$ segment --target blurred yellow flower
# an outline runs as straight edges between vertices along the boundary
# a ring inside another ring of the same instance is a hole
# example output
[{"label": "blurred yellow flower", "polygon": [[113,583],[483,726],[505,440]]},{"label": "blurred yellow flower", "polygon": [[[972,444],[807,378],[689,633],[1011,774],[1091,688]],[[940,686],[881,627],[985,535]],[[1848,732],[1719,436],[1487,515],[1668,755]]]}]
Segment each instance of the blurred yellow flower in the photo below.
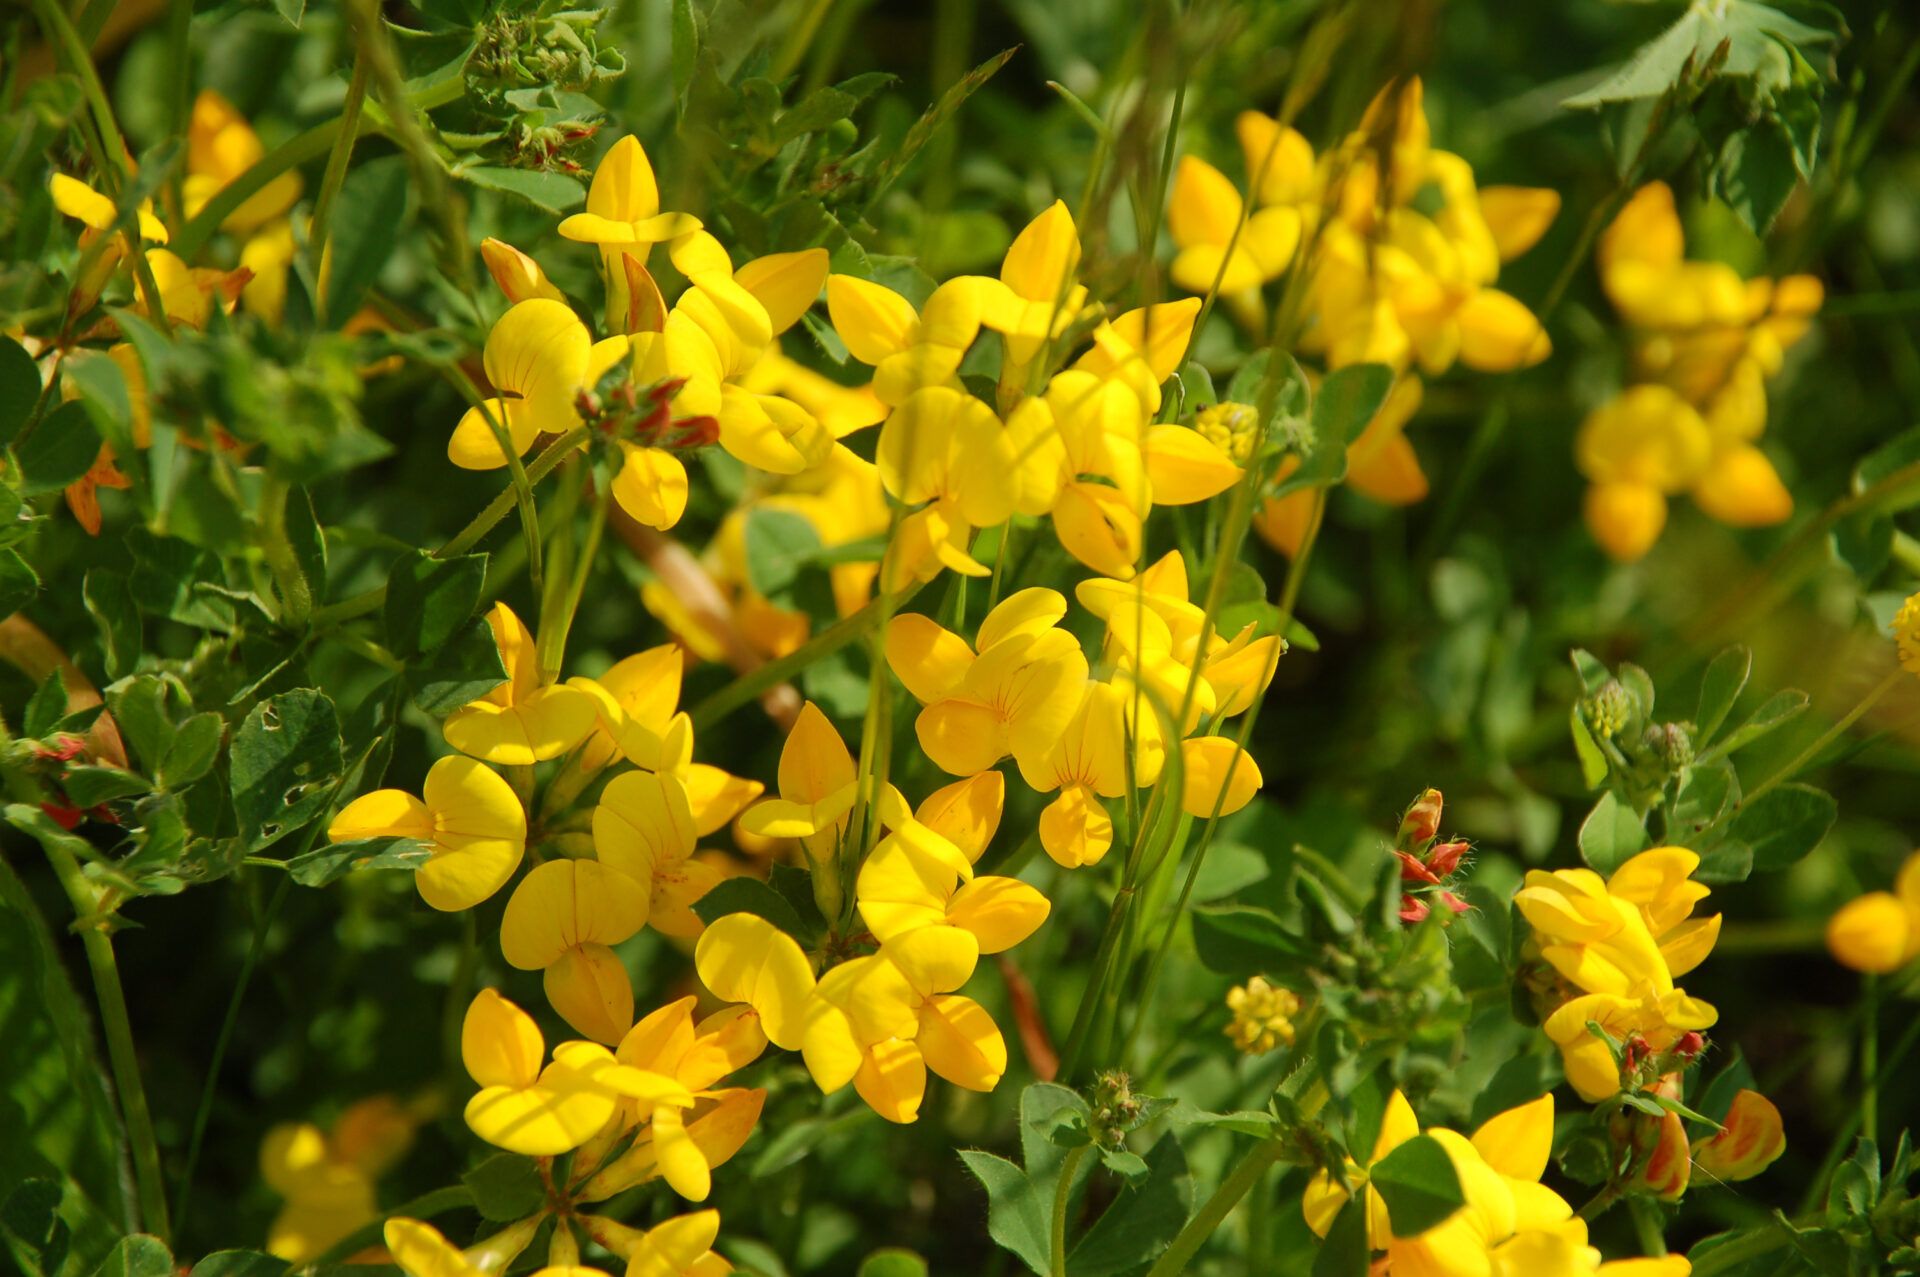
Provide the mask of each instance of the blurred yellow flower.
[{"label": "blurred yellow flower", "polygon": [[1301,1004],[1298,996],[1289,989],[1272,985],[1263,976],[1254,976],[1244,985],[1232,987],[1225,998],[1233,1017],[1224,1032],[1243,1054],[1260,1054],[1271,1051],[1283,1043],[1290,1045],[1294,1042],[1295,1032],[1291,1017],[1298,1012]]}]

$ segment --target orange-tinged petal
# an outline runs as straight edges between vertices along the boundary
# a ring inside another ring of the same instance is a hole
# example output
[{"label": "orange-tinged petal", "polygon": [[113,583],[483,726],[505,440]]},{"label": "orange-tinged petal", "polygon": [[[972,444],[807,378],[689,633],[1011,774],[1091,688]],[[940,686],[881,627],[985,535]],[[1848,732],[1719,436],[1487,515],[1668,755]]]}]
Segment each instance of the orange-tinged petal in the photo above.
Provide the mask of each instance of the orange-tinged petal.
[{"label": "orange-tinged petal", "polygon": [[955,1085],[981,1092],[991,1091],[1006,1072],[1008,1057],[1005,1041],[990,1014],[971,999],[957,995],[939,995],[928,1000],[919,1013],[919,1028],[914,1040],[928,1069]]},{"label": "orange-tinged petal", "polygon": [[1658,539],[1667,517],[1667,500],[1657,489],[1648,484],[1631,481],[1616,481],[1592,485],[1587,490],[1583,505],[1586,522],[1595,539],[1609,556],[1619,561],[1630,562],[1643,557]]},{"label": "orange-tinged petal", "polygon": [[1006,877],[984,876],[961,886],[952,895],[946,906],[946,923],[974,934],[981,953],[998,953],[1013,947],[1033,934],[1050,913],[1050,903],[1042,893],[1026,883]]},{"label": "orange-tinged petal", "polygon": [[496,285],[511,304],[536,297],[564,302],[564,295],[547,278],[544,272],[532,257],[502,240],[486,237],[480,245],[481,255]]},{"label": "orange-tinged petal", "polygon": [[1219,736],[1206,736],[1183,741],[1181,747],[1185,767],[1182,806],[1188,814],[1204,819],[1216,812],[1224,816],[1240,810],[1257,794],[1263,781],[1259,769],[1250,756],[1239,750],[1235,741]]},{"label": "orange-tinged petal", "polygon": [[970,863],[978,860],[991,841],[999,825],[1004,807],[1005,776],[997,771],[984,771],[967,779],[955,782],[937,790],[921,803],[916,812],[917,820],[959,848]]},{"label": "orange-tinged petal", "polygon": [[1914,929],[1912,915],[1899,899],[1890,892],[1872,892],[1856,898],[1837,910],[1828,921],[1825,934],[1828,948],[1838,962],[1857,971],[1881,974],[1889,973],[1904,965],[1913,943]]},{"label": "orange-tinged petal", "polygon": [[1700,1171],[1717,1179],[1728,1181],[1747,1179],[1757,1175],[1779,1157],[1786,1145],[1780,1114],[1772,1102],[1758,1092],[1742,1088],[1736,1095],[1721,1130],[1693,1149],[1693,1163]]},{"label": "orange-tinged petal", "polygon": [[1727,450],[1714,459],[1691,491],[1694,501],[1708,516],[1737,527],[1768,527],[1786,521],[1793,512],[1793,499],[1769,459],[1757,448],[1743,443]]},{"label": "orange-tinged petal", "polygon": [[633,994],[631,978],[618,956],[603,944],[591,943],[565,949],[559,957],[544,969],[543,986],[551,1005],[574,1030],[596,1042],[611,1045],[618,1043],[633,1023]]},{"label": "orange-tinged petal", "polygon": [[853,1081],[859,1094],[879,1115],[891,1122],[906,1124],[916,1121],[926,1086],[926,1063],[919,1048],[911,1041],[889,1039],[867,1049]]}]

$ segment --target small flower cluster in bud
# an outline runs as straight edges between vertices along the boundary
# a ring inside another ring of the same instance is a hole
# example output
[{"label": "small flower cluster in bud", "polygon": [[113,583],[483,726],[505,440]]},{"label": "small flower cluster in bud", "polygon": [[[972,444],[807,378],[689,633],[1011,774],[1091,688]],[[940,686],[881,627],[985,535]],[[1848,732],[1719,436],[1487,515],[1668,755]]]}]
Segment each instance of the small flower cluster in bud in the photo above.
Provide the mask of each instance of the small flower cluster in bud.
[{"label": "small flower cluster in bud", "polygon": [[1393,853],[1401,865],[1400,875],[1403,888],[1399,918],[1410,924],[1424,920],[1432,910],[1426,898],[1431,896],[1457,915],[1470,907],[1443,885],[1459,868],[1470,847],[1464,840],[1439,841],[1438,832],[1444,798],[1439,790],[1428,788],[1408,808],[1397,831]]},{"label": "small flower cluster in bud", "polygon": [[1193,424],[1197,432],[1228,454],[1234,462],[1244,465],[1250,460],[1258,433],[1259,422],[1257,410],[1253,406],[1232,402],[1222,402],[1200,409]]},{"label": "small flower cluster in bud", "polygon": [[6,744],[0,762],[48,777],[57,795],[40,803],[41,810],[64,829],[71,831],[89,818],[118,825],[120,818],[106,803],[83,808],[73,803],[58,790],[70,764],[77,760],[82,764],[90,763],[87,738],[76,733],[61,731],[42,739],[17,739]]},{"label": "small flower cluster in bud", "polygon": [[565,153],[581,148],[595,136],[599,126],[582,122],[574,122],[553,126],[516,121],[509,131],[513,162],[516,166],[546,171],[557,171],[572,175],[580,175],[588,172],[584,166]]},{"label": "small flower cluster in bud", "polygon": [[619,366],[596,386],[578,391],[573,408],[587,426],[598,429],[609,438],[629,438],[645,447],[678,450],[690,450],[715,444],[719,437],[719,421],[709,416],[675,418],[670,404],[685,383],[684,379],[669,378],[642,389],[626,377],[624,366]]},{"label": "small flower cluster in bud", "polygon": [[1670,722],[1649,726],[1643,735],[1642,749],[1653,755],[1670,774],[1693,764],[1694,752],[1689,723]]},{"label": "small flower cluster in bud", "polygon": [[1580,707],[1583,717],[1596,736],[1601,739],[1613,739],[1621,735],[1630,725],[1638,713],[1638,705],[1629,690],[1616,679],[1609,679],[1602,687],[1581,702]]},{"label": "small flower cluster in bud", "polygon": [[1101,1073],[1096,1080],[1088,1121],[1088,1132],[1095,1146],[1113,1149],[1123,1148],[1125,1135],[1143,1124],[1147,1115],[1144,1103],[1132,1093],[1129,1074],[1119,1069]]},{"label": "small flower cluster in bud", "polygon": [[1292,990],[1271,985],[1263,976],[1255,976],[1245,985],[1231,988],[1225,1002],[1234,1015],[1224,1031],[1243,1054],[1262,1054],[1273,1050],[1282,1043],[1290,1045],[1295,1041],[1295,1029],[1291,1017],[1300,1010],[1300,998]]}]

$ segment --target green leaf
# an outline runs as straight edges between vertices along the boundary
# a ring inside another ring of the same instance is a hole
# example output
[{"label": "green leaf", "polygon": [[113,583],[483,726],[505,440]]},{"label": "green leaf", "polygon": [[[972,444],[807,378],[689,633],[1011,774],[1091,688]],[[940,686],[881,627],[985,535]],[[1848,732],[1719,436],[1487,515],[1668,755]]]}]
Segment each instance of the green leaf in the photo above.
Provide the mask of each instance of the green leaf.
[{"label": "green leaf", "polygon": [[478,186],[509,193],[547,212],[561,214],[584,203],[585,191],[577,180],[563,174],[520,169],[485,166],[472,166],[457,170],[457,176]]},{"label": "green leaf", "polygon": [[1184,1153],[1172,1131],[1164,1132],[1144,1157],[1144,1174],[1128,1181],[1112,1203],[1069,1253],[1067,1271],[1075,1277],[1113,1277],[1132,1272],[1162,1253],[1183,1228],[1191,1211],[1193,1184]]},{"label": "green leaf", "polygon": [[17,551],[8,547],[0,550],[0,619],[9,616],[19,611],[32,601],[37,594],[40,586],[39,578],[33,569]]},{"label": "green leaf", "polygon": [[207,774],[216,759],[224,736],[225,724],[220,715],[209,712],[191,716],[179,725],[158,766],[156,778],[162,788],[176,791],[185,788]]},{"label": "green leaf", "polygon": [[1697,61],[1696,50],[1709,37],[1708,21],[1698,9],[1691,7],[1678,20],[1653,40],[1640,47],[1624,67],[1594,88],[1563,100],[1561,106],[1572,109],[1596,108],[1607,103],[1662,96],[1674,85],[1686,69]]},{"label": "green leaf", "polygon": [[62,672],[56,669],[41,682],[27,704],[22,718],[22,731],[28,739],[43,739],[53,732],[66,713],[67,695]]},{"label": "green leaf", "polygon": [[711,923],[722,917],[739,913],[753,914],[764,919],[805,945],[811,938],[793,905],[781,894],[767,884],[751,877],[735,877],[722,880],[691,906],[703,922]]},{"label": "green leaf", "polygon": [[142,617],[134,602],[128,579],[122,574],[103,568],[88,569],[83,579],[82,594],[84,605],[93,618],[102,635],[106,672],[110,680],[117,680],[131,673],[137,664],[143,649]]},{"label": "green leaf", "polygon": [[1807,708],[1808,698],[1806,693],[1797,689],[1784,689],[1768,699],[1746,720],[1722,740],[1698,756],[1701,761],[1710,761],[1733,753],[1783,726]]},{"label": "green leaf", "polygon": [[1422,1134],[1403,1142],[1369,1168],[1369,1183],[1384,1198],[1395,1237],[1412,1237],[1438,1225],[1466,1204],[1454,1165],[1443,1147],[1431,1136]]},{"label": "green leaf", "polygon": [[507,672],[489,623],[482,617],[471,621],[456,637],[428,655],[409,662],[405,676],[413,704],[424,713],[443,714],[480,698],[507,680]]},{"label": "green leaf", "polygon": [[0,446],[9,445],[28,420],[39,400],[43,387],[37,364],[17,340],[0,334]]},{"label": "green leaf", "polygon": [[304,14],[305,0],[272,0],[275,9],[289,25],[297,29],[301,26]]},{"label": "green leaf", "polygon": [[4,1241],[24,1270],[35,1277],[52,1277],[60,1272],[65,1263],[71,1240],[71,1229],[57,1211],[65,1194],[62,1183],[50,1179],[30,1178],[21,1182],[0,1205],[0,1241]]},{"label": "green leaf", "polygon": [[1047,1273],[1051,1262],[1050,1192],[1044,1199],[1026,1173],[1010,1161],[984,1151],[960,1149],[961,1160],[986,1189],[989,1202],[988,1231],[993,1240],[1022,1259],[1036,1273]]},{"label": "green leaf", "polygon": [[937,103],[926,111],[907,132],[900,144],[876,171],[874,189],[868,200],[868,208],[872,207],[912,161],[937,129],[955,114],[963,103],[990,79],[1017,51],[1017,47],[1007,49],[986,60],[948,88]]},{"label": "green leaf", "polygon": [[684,119],[688,106],[695,70],[698,64],[705,33],[705,14],[690,0],[673,0],[671,15],[671,67],[678,119]]},{"label": "green leaf", "polygon": [[1314,1258],[1311,1277],[1368,1277],[1371,1254],[1368,1241],[1365,1209],[1350,1198],[1338,1211]]},{"label": "green leaf", "polygon": [[282,1277],[287,1267],[286,1261],[273,1255],[247,1250],[221,1250],[207,1255],[194,1265],[190,1277]]},{"label": "green leaf", "polygon": [[22,492],[30,495],[60,490],[84,476],[92,466],[99,452],[101,440],[90,414],[78,400],[61,403],[44,416],[31,434],[15,447],[15,459],[19,467]]},{"label": "green leaf", "polygon": [[285,530],[299,567],[309,586],[314,600],[323,599],[327,591],[329,578],[329,557],[324,533],[306,488],[299,488],[290,494],[285,513]]},{"label": "green leaf", "polygon": [[1739,793],[1731,766],[1690,767],[1677,792],[1666,822],[1670,833],[1685,840],[1688,834],[1699,834],[1717,823]]},{"label": "green leaf", "polygon": [[1866,492],[1880,482],[1901,470],[1920,463],[1920,427],[1915,427],[1902,433],[1870,452],[1858,463],[1853,474],[1852,489],[1856,495]]},{"label": "green leaf", "polygon": [[1585,695],[1592,695],[1600,690],[1613,676],[1604,664],[1584,649],[1574,649],[1570,654],[1570,658],[1582,683]]},{"label": "green leaf", "polygon": [[404,837],[382,836],[334,843],[297,856],[286,862],[288,872],[296,884],[308,887],[323,887],[355,870],[367,868],[416,871],[431,858],[435,850],[427,843]]},{"label": "green leaf", "polygon": [[441,560],[419,550],[398,559],[389,571],[383,616],[388,648],[403,659],[438,648],[459,634],[472,617],[483,591],[488,557],[482,553]]},{"label": "green leaf", "polygon": [[250,711],[235,734],[231,750],[231,791],[241,836],[249,854],[254,854],[310,822],[324,811],[344,770],[340,730],[333,701],[315,689],[295,689],[263,702]]},{"label": "green leaf", "polygon": [[915,1252],[900,1248],[885,1248],[871,1253],[863,1260],[855,1277],[928,1277],[930,1271],[927,1261]]},{"label": "green leaf", "polygon": [[1865,585],[1874,581],[1890,562],[1894,544],[1896,526],[1891,516],[1877,511],[1863,511],[1839,520],[1833,527],[1830,537],[1835,556]]},{"label": "green leaf", "polygon": [[504,1151],[491,1157],[461,1175],[462,1182],[473,1194],[475,1207],[483,1219],[496,1222],[514,1221],[535,1213],[545,1203],[546,1195],[537,1163],[531,1157]]},{"label": "green leaf", "polygon": [[1809,785],[1793,783],[1769,789],[1746,803],[1732,821],[1729,834],[1752,847],[1753,869],[1772,871],[1788,868],[1809,854],[1831,828],[1837,816],[1837,804],[1831,795]]},{"label": "green leaf", "polygon": [[777,601],[791,589],[800,570],[821,551],[821,542],[812,521],[791,511],[755,506],[747,515],[743,534],[748,580],[753,589],[767,599]]},{"label": "green leaf", "polygon": [[1757,235],[1765,235],[1801,180],[1795,147],[1785,129],[1775,120],[1763,118],[1747,129],[1733,133],[1723,145],[1712,176],[1714,188],[1745,225]]},{"label": "green leaf", "polygon": [[131,422],[131,403],[124,373],[116,361],[99,351],[77,350],[67,357],[62,367],[62,373],[79,393],[79,400],[88,410],[99,433],[122,456],[130,455],[134,450]]},{"label": "green leaf", "polygon": [[1240,977],[1282,970],[1299,961],[1305,951],[1300,939],[1289,932],[1275,914],[1265,909],[1249,905],[1196,906],[1191,912],[1194,946],[1203,965],[1215,972]]},{"label": "green leaf", "polygon": [[68,768],[60,783],[72,804],[83,809],[150,791],[151,786],[146,779],[131,772],[112,767],[77,766]]},{"label": "green leaf", "polygon": [[362,298],[402,240],[408,219],[410,182],[406,159],[399,155],[389,155],[354,166],[343,183],[332,213],[328,239],[330,270],[326,292],[326,318],[330,328],[337,329],[358,310]]},{"label": "green leaf", "polygon": [[1743,645],[1735,645],[1720,652],[1712,661],[1703,677],[1699,702],[1695,715],[1693,736],[1696,748],[1706,746],[1718,730],[1748,681],[1752,660],[1751,650]]},{"label": "green leaf", "polygon": [[1606,756],[1594,739],[1576,703],[1570,710],[1570,729],[1575,750],[1581,769],[1583,782],[1589,790],[1596,788],[1605,781],[1609,774],[1610,769]]},{"label": "green leaf", "polygon": [[1392,387],[1394,375],[1390,368],[1379,364],[1355,364],[1340,368],[1327,376],[1314,395],[1311,412],[1316,452],[1325,446],[1343,448],[1358,436],[1377,413]]},{"label": "green leaf", "polygon": [[149,772],[157,769],[174,738],[176,730],[167,707],[168,686],[157,677],[145,675],[123,680],[107,689],[106,701],[123,736],[141,767]]},{"label": "green leaf", "polygon": [[1630,857],[1646,849],[1649,844],[1647,832],[1640,817],[1610,790],[1602,794],[1581,826],[1578,836],[1578,845],[1582,858],[1590,868],[1604,876],[1609,875]]},{"label": "green leaf", "polygon": [[165,1244],[156,1237],[144,1233],[123,1237],[95,1271],[95,1277],[173,1277],[173,1257]]}]

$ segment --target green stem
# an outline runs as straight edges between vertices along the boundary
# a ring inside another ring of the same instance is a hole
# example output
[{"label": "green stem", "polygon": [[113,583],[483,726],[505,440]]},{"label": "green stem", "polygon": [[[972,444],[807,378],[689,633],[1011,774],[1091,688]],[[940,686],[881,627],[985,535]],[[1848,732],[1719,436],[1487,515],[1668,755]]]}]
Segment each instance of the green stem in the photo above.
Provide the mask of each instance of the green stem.
[{"label": "green stem", "polygon": [[[434,558],[447,559],[465,554],[515,507],[519,497],[516,489],[510,486],[501,491],[463,530],[434,553]],[[378,611],[384,604],[387,589],[382,586],[315,611],[312,620],[316,626],[336,624]],[[582,426],[569,431],[551,444],[524,470],[529,484],[537,484],[589,437],[590,428]]]},{"label": "green stem", "polygon": [[369,65],[365,50],[357,51],[345,101],[314,206],[308,234],[309,259],[320,287],[316,302],[316,315],[323,325],[327,321],[325,270],[331,211],[344,182],[366,100]]},{"label": "green stem", "polygon": [[[1799,1212],[1803,1215],[1814,1210],[1824,1198],[1832,1172],[1842,1159],[1849,1143],[1860,1128],[1862,1115],[1856,1110],[1835,1134],[1820,1168],[1810,1180]],[[1877,1090],[1895,1075],[1920,1039],[1920,1017],[1916,1017],[1907,1027],[1872,1077],[1872,1086]]]},{"label": "green stem", "polygon": [[[115,184],[115,195],[127,172],[127,148],[87,46],[56,0],[31,0],[36,19],[68,72],[78,78],[98,132],[107,163],[103,178]],[[98,0],[104,7],[107,0]]]},{"label": "green stem", "polygon": [[[181,1176],[173,1217],[174,1226],[183,1233],[192,1197],[194,1175],[217,1089],[218,1078],[248,986],[262,954],[271,925],[288,892],[292,880],[284,871],[277,881],[273,895],[258,919],[215,1043],[193,1123],[187,1156]],[[283,870],[282,862],[268,862]]]},{"label": "green stem", "polygon": [[1877,975],[1868,972],[1863,978],[1863,997],[1864,1007],[1862,1025],[1861,1058],[1862,1092],[1860,1100],[1860,1121],[1865,1137],[1877,1143],[1878,1122],[1880,981]]},{"label": "green stem", "polygon": [[[575,618],[603,536],[609,513],[610,499],[603,485],[597,485],[590,514],[585,543],[574,564],[565,595],[562,609],[554,622],[555,634],[551,659],[551,676],[557,679],[572,622]],[[548,668],[547,641],[544,623],[540,638],[543,672]]]},{"label": "green stem", "polygon": [[280,622],[284,628],[297,632],[304,629],[312,613],[311,588],[288,539],[285,527],[285,514],[290,488],[286,480],[269,472],[262,482],[256,534],[265,560],[274,578],[280,602]]},{"label": "green stem", "polygon": [[1791,760],[1760,783],[1743,797],[1742,805],[1748,805],[1762,794],[1793,777],[1806,768],[1836,739],[1846,731],[1901,679],[1909,676],[1903,668],[1897,665],[1846,714]]},{"label": "green stem", "polygon": [[1663,1223],[1659,1206],[1647,1197],[1633,1196],[1628,1199],[1629,1214],[1644,1255],[1653,1258],[1665,1256],[1668,1252],[1665,1244]]},{"label": "green stem", "polygon": [[1066,1231],[1068,1210],[1074,1178],[1081,1162],[1092,1145],[1088,1143],[1076,1146],[1068,1152],[1062,1164],[1052,1206],[1050,1264],[1051,1277],[1066,1277]]},{"label": "green stem", "polygon": [[1285,1146],[1278,1138],[1268,1138],[1259,1142],[1186,1225],[1149,1271],[1146,1277],[1172,1277],[1188,1271],[1189,1262],[1232,1210],[1262,1177],[1267,1170],[1282,1158]]},{"label": "green stem", "polygon": [[435,365],[449,383],[465,397],[471,408],[479,412],[493,434],[507,465],[512,483],[512,491],[519,507],[524,536],[527,542],[529,579],[537,595],[544,592],[540,522],[535,504],[529,472],[511,441],[510,433],[490,402],[483,398],[464,368],[453,360],[436,360]]},{"label": "green stem", "polygon": [[[216,193],[171,241],[172,250],[189,263],[220,226],[222,222],[248,199],[285,172],[329,153],[346,122],[338,117],[299,134],[262,158],[258,163]],[[411,91],[407,99],[416,111],[428,111],[462,98],[466,87],[461,73]],[[368,102],[355,128],[356,136],[389,129],[389,120],[376,103]]]},{"label": "green stem", "polygon": [[158,1148],[141,1076],[124,993],[106,920],[95,916],[102,912],[102,900],[73,855],[53,841],[42,844],[79,918],[86,920],[79,929],[92,976],[113,1075],[133,1158],[142,1221],[145,1229],[167,1243],[171,1236]]},{"label": "green stem", "polygon": [[925,583],[916,581],[896,593],[878,595],[865,606],[831,626],[788,655],[760,666],[700,701],[690,712],[695,729],[703,730],[809,666],[857,640],[920,592]]},{"label": "green stem", "polygon": [[1135,892],[1131,885],[1123,885],[1118,892],[1093,962],[1092,976],[1083,995],[1062,1056],[1058,1078],[1069,1085],[1075,1076],[1095,1011],[1102,1001],[1114,951],[1131,910]]}]

